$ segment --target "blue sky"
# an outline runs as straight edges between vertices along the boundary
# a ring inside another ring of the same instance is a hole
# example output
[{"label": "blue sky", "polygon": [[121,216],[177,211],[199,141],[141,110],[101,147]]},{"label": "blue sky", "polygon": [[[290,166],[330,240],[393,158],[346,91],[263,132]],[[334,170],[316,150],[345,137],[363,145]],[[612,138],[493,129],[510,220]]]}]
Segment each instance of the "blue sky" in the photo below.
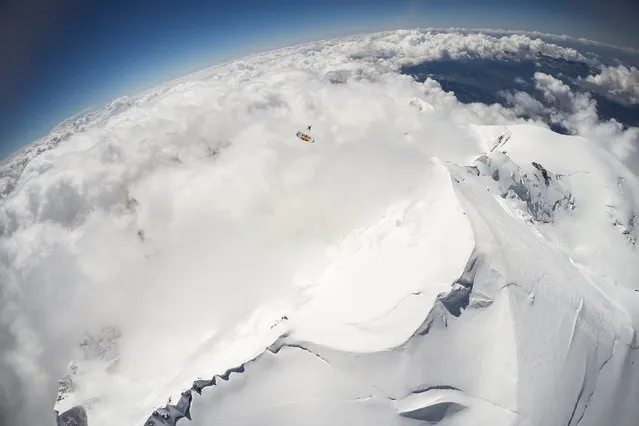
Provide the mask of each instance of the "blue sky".
[{"label": "blue sky", "polygon": [[0,60],[0,158],[47,132],[61,120],[93,105],[101,105],[112,98],[146,89],[158,83],[225,60],[270,48],[334,36],[394,28],[454,26],[535,30],[580,36],[616,44],[639,46],[639,38],[634,28],[639,8],[634,0],[528,1],[478,0],[283,0],[151,1],[9,0],[0,7],[0,57],[7,60]]}]

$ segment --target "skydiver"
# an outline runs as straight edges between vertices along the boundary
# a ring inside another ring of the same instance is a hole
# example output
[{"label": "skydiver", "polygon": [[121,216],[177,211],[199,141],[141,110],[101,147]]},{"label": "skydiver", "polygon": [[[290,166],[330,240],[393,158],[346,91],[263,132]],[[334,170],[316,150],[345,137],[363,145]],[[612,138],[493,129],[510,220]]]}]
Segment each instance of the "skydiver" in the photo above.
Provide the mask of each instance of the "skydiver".
[{"label": "skydiver", "polygon": [[310,132],[311,130],[311,125],[307,126],[307,131]]}]

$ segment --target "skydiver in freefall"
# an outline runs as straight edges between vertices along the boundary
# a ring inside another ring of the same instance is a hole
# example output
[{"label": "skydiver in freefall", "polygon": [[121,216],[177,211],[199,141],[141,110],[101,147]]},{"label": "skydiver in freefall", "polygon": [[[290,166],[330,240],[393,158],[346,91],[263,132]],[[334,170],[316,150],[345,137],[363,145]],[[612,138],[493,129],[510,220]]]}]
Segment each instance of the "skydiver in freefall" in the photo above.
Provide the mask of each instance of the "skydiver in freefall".
[{"label": "skydiver in freefall", "polygon": [[311,130],[311,125],[307,126],[307,131],[310,132]]}]

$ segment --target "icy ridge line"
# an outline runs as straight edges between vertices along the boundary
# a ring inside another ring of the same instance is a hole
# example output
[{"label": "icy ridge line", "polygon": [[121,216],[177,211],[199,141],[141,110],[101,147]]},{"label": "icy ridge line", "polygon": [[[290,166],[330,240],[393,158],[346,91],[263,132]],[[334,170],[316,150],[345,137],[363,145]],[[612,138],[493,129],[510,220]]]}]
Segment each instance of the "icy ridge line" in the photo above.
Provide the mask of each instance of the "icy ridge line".
[{"label": "icy ridge line", "polygon": [[[289,333],[284,333],[263,351],[253,358],[237,366],[227,369],[224,373],[213,376],[211,380],[199,379],[193,382],[192,386],[181,393],[181,397],[176,404],[169,404],[154,411],[144,424],[146,426],[176,426],[177,422],[184,418],[191,420],[190,408],[193,401],[193,391],[201,395],[202,389],[217,386],[219,380],[229,381],[233,373],[240,374],[244,373],[248,365],[258,361],[268,354],[277,354],[284,348],[289,348],[307,352],[318,358],[326,364],[331,364],[316,352],[299,343],[286,342]],[[455,286],[450,292],[439,295],[434,305],[429,312],[424,322],[418,329],[406,342],[394,349],[399,349],[416,337],[427,334],[430,327],[425,327],[426,323],[431,324],[434,317],[434,311],[439,311],[440,304],[449,307],[441,301],[445,298],[449,297],[456,298],[453,294],[456,290]],[[420,390],[416,393],[423,393],[435,389],[453,389],[459,391],[459,389],[443,386],[433,386]],[[463,279],[456,280],[454,285]],[[396,399],[386,396],[390,400]],[[474,260],[468,263],[475,264]]]},{"label": "icy ridge line", "polygon": [[166,425],[175,426],[180,419],[185,418],[191,420],[190,411],[191,405],[193,398],[192,392],[194,391],[201,395],[202,390],[208,387],[216,386],[219,380],[228,381],[233,373],[241,374],[244,373],[247,365],[257,361],[268,353],[277,354],[283,348],[288,347],[308,352],[326,362],[322,357],[309,349],[297,344],[283,342],[288,333],[284,333],[272,344],[265,348],[265,350],[253,358],[243,363],[238,366],[227,369],[223,374],[213,376],[211,380],[201,379],[194,381],[190,389],[183,391],[180,398],[176,404],[168,404],[164,407],[155,410],[145,423],[145,426],[164,426]]}]

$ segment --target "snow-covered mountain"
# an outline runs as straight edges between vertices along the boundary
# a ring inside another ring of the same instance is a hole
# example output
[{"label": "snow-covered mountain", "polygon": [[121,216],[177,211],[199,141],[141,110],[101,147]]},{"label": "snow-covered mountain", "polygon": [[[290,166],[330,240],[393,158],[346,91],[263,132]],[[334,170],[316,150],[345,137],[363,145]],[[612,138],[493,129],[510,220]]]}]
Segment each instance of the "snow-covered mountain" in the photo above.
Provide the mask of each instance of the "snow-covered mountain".
[{"label": "snow-covered mountain", "polygon": [[633,402],[639,394],[639,348],[636,332],[639,321],[639,298],[636,279],[635,229],[631,223],[638,187],[626,169],[608,153],[582,138],[558,135],[538,127],[519,125],[505,128],[475,127],[486,143],[497,130],[505,132],[468,166],[435,161],[425,189],[391,206],[377,218],[350,233],[336,247],[331,263],[307,291],[307,299],[278,326],[280,337],[262,353],[211,378],[197,381],[173,404],[154,412],[147,425],[172,424],[186,416],[196,425],[240,425],[417,424],[414,419],[439,424],[566,425],[636,424],[638,409]]},{"label": "snow-covered mountain", "polygon": [[[536,72],[532,84],[550,100],[544,111],[519,92],[517,108],[461,102],[432,79],[419,82],[397,72],[403,65],[441,58],[511,58],[560,57],[593,65],[594,57],[528,36],[415,31],[368,35],[284,49],[207,70],[142,96],[123,99],[86,117],[59,142],[27,148],[3,166],[3,197],[0,205],[1,297],[0,420],[12,425],[50,424],[69,425],[418,425],[637,425],[639,392],[639,256],[636,249],[639,184],[630,161],[639,130],[598,119],[596,104],[587,92],[576,93],[554,76]],[[311,124],[315,144],[306,144],[294,135]],[[548,128],[558,121],[574,134],[562,136]]]}]

